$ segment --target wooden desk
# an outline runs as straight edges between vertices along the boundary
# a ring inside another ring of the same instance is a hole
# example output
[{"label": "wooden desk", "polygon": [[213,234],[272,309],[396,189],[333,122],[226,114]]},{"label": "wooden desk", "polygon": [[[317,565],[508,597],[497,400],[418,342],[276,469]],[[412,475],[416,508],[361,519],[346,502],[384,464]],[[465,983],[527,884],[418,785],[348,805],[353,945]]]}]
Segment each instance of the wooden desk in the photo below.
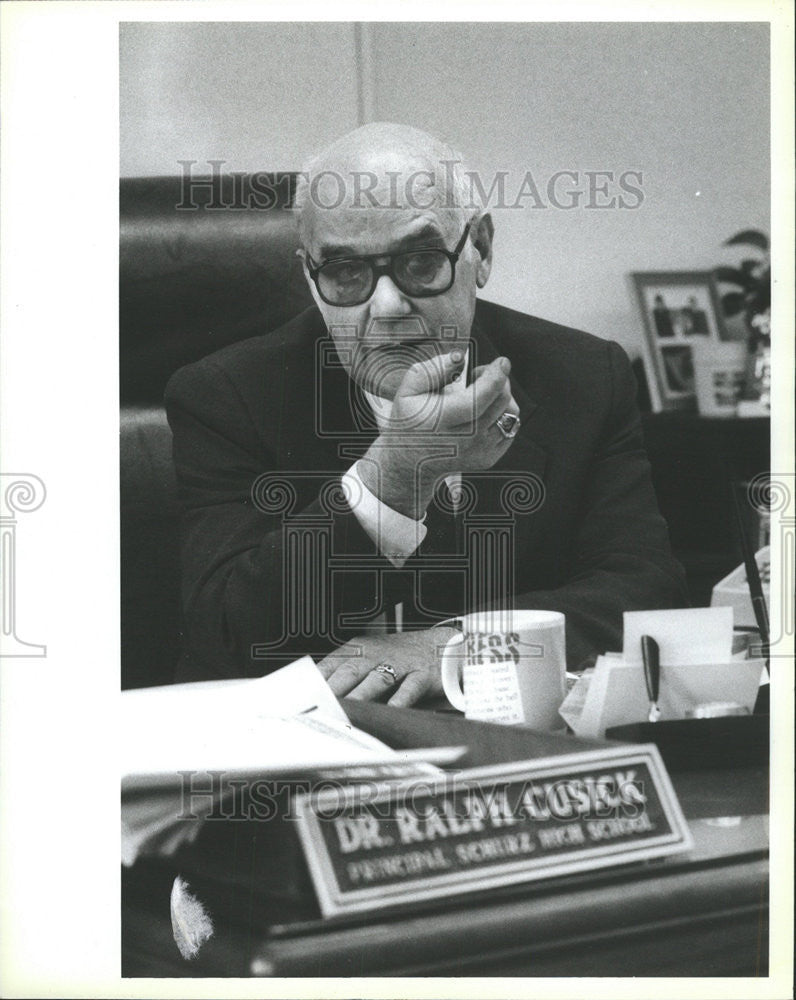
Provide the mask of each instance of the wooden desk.
[{"label": "wooden desk", "polygon": [[[693,851],[666,859],[430,903],[417,910],[320,920],[298,844],[284,823],[208,822],[195,846],[172,861],[141,861],[123,873],[123,976],[436,976],[603,976],[759,976],[767,974],[768,865],[767,860],[768,769],[750,767],[733,770],[692,771],[671,776],[696,841]],[[169,912],[170,888],[176,873],[183,874],[214,916],[216,932],[193,963],[182,961],[173,940]],[[427,713],[347,703],[360,727],[369,720],[373,730],[405,733],[419,727],[443,743],[460,721]],[[518,746],[533,757],[541,738],[525,730],[466,723],[484,738],[472,748],[470,764],[518,758]]]}]

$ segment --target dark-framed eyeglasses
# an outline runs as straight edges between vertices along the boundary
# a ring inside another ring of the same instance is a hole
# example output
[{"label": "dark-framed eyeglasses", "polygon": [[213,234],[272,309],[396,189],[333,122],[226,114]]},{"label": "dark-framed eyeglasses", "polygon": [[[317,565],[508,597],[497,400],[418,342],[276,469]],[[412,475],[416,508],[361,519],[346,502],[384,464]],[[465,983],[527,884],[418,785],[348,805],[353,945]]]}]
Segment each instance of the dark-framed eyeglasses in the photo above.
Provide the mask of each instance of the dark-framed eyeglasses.
[{"label": "dark-framed eyeglasses", "polygon": [[381,276],[388,275],[401,292],[413,298],[433,297],[448,291],[454,283],[456,264],[464,248],[471,224],[468,222],[454,251],[433,247],[423,247],[394,253],[334,259],[317,266],[307,254],[306,258],[308,271],[323,301],[332,306],[355,306],[366,302],[372,295]]}]

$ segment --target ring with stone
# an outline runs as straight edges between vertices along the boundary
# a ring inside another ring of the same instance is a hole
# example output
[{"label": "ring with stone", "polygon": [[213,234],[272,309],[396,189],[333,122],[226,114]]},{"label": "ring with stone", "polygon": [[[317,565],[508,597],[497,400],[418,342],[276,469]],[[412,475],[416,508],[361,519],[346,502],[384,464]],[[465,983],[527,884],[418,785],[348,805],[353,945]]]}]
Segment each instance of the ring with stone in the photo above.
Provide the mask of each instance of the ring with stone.
[{"label": "ring with stone", "polygon": [[519,416],[506,410],[496,422],[494,426],[497,426],[504,438],[509,439],[515,437],[519,430],[520,424],[520,420]]},{"label": "ring with stone", "polygon": [[373,672],[380,674],[383,678],[388,679],[394,684],[397,683],[398,678],[395,670],[389,663],[381,662],[373,668]]}]

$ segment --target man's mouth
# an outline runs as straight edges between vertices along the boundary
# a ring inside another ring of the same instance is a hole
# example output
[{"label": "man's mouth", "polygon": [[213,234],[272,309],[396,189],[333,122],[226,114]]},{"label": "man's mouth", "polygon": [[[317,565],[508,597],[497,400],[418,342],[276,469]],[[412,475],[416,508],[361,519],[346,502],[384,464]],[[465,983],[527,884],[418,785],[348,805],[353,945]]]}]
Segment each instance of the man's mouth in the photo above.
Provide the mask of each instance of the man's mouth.
[{"label": "man's mouth", "polygon": [[394,344],[411,343],[433,339],[422,317],[413,315],[411,316],[381,317],[372,319],[362,337],[363,342],[368,344],[385,342]]},{"label": "man's mouth", "polygon": [[420,316],[402,316],[398,317],[379,317],[371,320],[366,331],[356,345],[354,366],[358,373],[357,378],[367,389],[376,395],[391,398],[408,368],[415,364],[427,362],[451,349],[452,345],[447,341],[431,335],[431,331]]},{"label": "man's mouth", "polygon": [[377,396],[392,398],[397,387],[408,369],[414,364],[427,362],[441,354],[441,342],[431,338],[425,337],[369,343],[359,343],[353,366],[357,372],[356,380]]},{"label": "man's mouth", "polygon": [[405,348],[409,349],[416,348],[421,348],[425,345],[437,345],[438,341],[436,339],[428,337],[422,338],[409,338],[394,342],[394,346],[397,348]]},{"label": "man's mouth", "polygon": [[398,364],[403,363],[410,364],[431,359],[442,352],[441,342],[434,338],[425,337],[421,338],[409,338],[397,340],[393,339],[371,342],[363,342],[360,346],[362,359],[381,358],[389,363]]}]

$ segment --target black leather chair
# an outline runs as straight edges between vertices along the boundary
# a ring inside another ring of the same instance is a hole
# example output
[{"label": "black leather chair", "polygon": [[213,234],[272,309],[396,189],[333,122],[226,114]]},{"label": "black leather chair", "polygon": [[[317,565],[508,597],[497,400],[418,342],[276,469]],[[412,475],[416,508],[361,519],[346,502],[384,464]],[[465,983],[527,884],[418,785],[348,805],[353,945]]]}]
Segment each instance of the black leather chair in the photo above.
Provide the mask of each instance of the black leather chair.
[{"label": "black leather chair", "polygon": [[162,402],[166,381],[175,370],[230,343],[277,328],[312,302],[295,253],[298,243],[290,206],[294,190],[295,174],[257,175],[195,179],[189,190],[178,176],[123,179],[120,190],[120,396],[121,618],[122,687],[134,687],[171,682],[179,653],[180,623],[178,514],[170,435]]}]

